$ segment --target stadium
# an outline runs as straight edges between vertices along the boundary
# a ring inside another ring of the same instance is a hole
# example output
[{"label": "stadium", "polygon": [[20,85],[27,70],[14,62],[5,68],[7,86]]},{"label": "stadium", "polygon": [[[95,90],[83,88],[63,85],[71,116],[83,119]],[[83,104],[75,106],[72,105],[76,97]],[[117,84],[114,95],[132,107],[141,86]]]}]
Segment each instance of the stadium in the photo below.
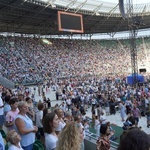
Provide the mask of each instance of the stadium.
[{"label": "stadium", "polygon": [[[134,2],[130,0],[109,1],[97,0],[23,0],[0,0],[0,86],[1,93],[0,108],[5,107],[0,112],[1,117],[5,116],[5,121],[0,122],[1,133],[4,139],[14,145],[11,141],[9,135],[5,134],[10,130],[10,127],[17,126],[14,115],[13,126],[8,119],[9,113],[13,108],[11,101],[14,97],[18,99],[13,102],[18,104],[19,113],[15,116],[21,115],[22,111],[21,102],[32,100],[29,105],[29,112],[24,113],[29,115],[31,120],[37,127],[34,131],[36,134],[36,141],[31,143],[23,138],[22,134],[18,132],[21,138],[19,142],[24,150],[28,142],[34,147],[28,148],[33,150],[44,149],[59,149],[59,145],[52,148],[47,148],[53,144],[49,145],[48,137],[42,137],[45,133],[53,134],[46,131],[46,127],[43,122],[40,125],[41,119],[37,124],[35,119],[39,114],[39,112],[45,109],[50,109],[52,113],[54,111],[60,122],[64,122],[67,114],[71,113],[72,121],[79,125],[77,117],[82,117],[81,126],[86,130],[83,142],[76,145],[84,144],[84,150],[96,149],[100,133],[100,125],[110,122],[115,134],[113,140],[110,138],[110,145],[111,149],[116,149],[120,143],[120,137],[123,131],[122,127],[128,118],[133,117],[135,120],[135,127],[141,127],[146,134],[150,134],[149,130],[150,124],[150,27],[150,2],[142,3]],[[56,141],[65,142],[61,139],[59,139],[58,134],[62,135],[65,131],[62,129],[60,133],[56,130]],[[58,113],[57,109],[63,110],[64,115],[63,117]],[[100,124],[98,132],[94,125],[98,122]],[[6,142],[6,149],[11,146]],[[22,128],[19,124],[17,131]],[[6,110],[9,103],[9,111]],[[9,94],[9,102],[4,99],[8,99]],[[44,108],[40,108],[42,103]],[[8,126],[3,122],[8,122]],[[24,145],[23,139],[27,143]],[[98,114],[99,109],[102,111]],[[26,133],[27,137],[31,136]],[[16,134],[14,132],[9,134]]]}]

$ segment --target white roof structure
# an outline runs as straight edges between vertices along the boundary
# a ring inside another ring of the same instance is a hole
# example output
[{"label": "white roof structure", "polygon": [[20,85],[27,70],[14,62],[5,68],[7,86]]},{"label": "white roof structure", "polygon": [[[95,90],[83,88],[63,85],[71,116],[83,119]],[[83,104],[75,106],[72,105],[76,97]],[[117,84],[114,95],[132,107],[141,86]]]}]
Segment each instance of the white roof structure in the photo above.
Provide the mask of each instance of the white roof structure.
[{"label": "white roof structure", "polygon": [[[75,9],[77,13],[80,10],[85,11],[89,11],[94,12],[97,16],[99,12],[100,13],[108,13],[112,12],[116,14],[118,14],[120,13],[119,8],[119,0],[39,0],[39,1],[51,4],[52,7],[57,7],[55,6],[64,7],[66,12],[69,9]],[[134,13],[143,13],[150,12],[150,2],[147,0],[133,0],[134,9]],[[126,5],[126,1],[128,0],[125,0],[124,3],[125,7]]]}]

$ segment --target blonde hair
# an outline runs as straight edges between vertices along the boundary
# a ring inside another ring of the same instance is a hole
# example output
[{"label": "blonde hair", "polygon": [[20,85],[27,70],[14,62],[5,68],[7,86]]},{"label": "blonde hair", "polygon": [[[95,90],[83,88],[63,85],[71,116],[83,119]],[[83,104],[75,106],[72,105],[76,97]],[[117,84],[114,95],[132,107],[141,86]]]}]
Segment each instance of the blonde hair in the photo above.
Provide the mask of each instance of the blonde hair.
[{"label": "blonde hair", "polygon": [[59,136],[58,142],[57,145],[56,150],[79,150],[81,146],[81,142],[79,136],[79,129],[78,125],[74,122],[69,122],[64,128],[61,132]]},{"label": "blonde hair", "polygon": [[28,105],[26,101],[20,101],[18,104],[18,109],[20,110],[24,105]]},{"label": "blonde hair", "polygon": [[8,140],[11,144],[15,144],[16,136],[18,133],[14,130],[10,130],[7,134],[7,138],[6,136],[7,142]]}]

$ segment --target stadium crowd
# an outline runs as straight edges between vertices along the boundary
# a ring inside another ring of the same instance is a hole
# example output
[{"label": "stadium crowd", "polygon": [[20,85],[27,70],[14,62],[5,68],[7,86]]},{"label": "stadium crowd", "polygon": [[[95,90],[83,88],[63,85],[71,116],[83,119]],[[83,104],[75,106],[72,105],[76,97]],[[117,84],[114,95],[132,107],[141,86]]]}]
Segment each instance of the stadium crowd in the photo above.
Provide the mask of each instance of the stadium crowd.
[{"label": "stadium crowd", "polygon": [[[92,125],[98,137],[99,135],[100,137],[97,142],[97,149],[103,148],[103,140],[107,139],[106,149],[110,149],[109,139],[114,141],[119,137],[114,137],[114,131],[110,130],[111,126],[110,120],[107,120],[106,116],[104,116],[104,111],[108,115],[115,115],[119,106],[120,112],[120,118],[124,125],[123,129],[128,130],[132,128],[136,128],[140,130],[138,127],[138,123],[143,115],[147,117],[147,127],[150,128],[150,84],[144,85],[145,86],[131,87],[126,84],[125,80],[118,80],[112,81],[111,79],[103,80],[98,80],[94,79],[82,81],[79,81],[75,79],[69,80],[64,79],[64,82],[59,82],[58,84],[52,85],[48,84],[35,88],[39,95],[42,94],[44,100],[40,101],[34,99],[34,90],[32,93],[29,88],[20,86],[14,91],[1,87],[1,93],[2,97],[1,102],[1,120],[0,124],[2,129],[3,124],[7,128],[8,134],[7,140],[11,143],[11,147],[17,146],[17,147],[30,150],[35,144],[35,138],[41,141],[42,144],[45,145],[46,150],[59,149],[64,143],[67,147],[71,146],[78,150],[80,149],[84,150],[84,144],[83,140],[85,136],[89,134],[89,129]],[[62,103],[59,105],[57,104],[51,108],[51,101],[46,97],[46,93],[50,90],[56,90],[56,100],[62,99]],[[10,130],[12,134],[18,134],[19,138],[16,143],[9,138]],[[92,122],[86,115],[86,110],[91,106]],[[72,137],[73,140],[69,139],[66,137]],[[70,143],[76,143],[74,146]],[[23,97],[20,100],[20,95]],[[61,137],[65,137],[67,138],[59,138]]]},{"label": "stadium crowd", "polygon": [[[148,82],[149,76],[145,79],[146,84],[133,87],[126,83],[126,76],[130,71],[127,69],[131,68],[130,61],[130,54],[129,47],[120,42],[112,45],[111,47],[105,46],[97,41],[88,41],[51,39],[52,45],[44,44],[41,39],[18,37],[1,37],[0,49],[1,75],[10,79],[15,82],[21,83],[34,80],[46,79],[46,83],[35,88],[33,93],[28,87],[25,87],[20,84],[16,90],[12,91],[1,86],[0,91],[1,95],[0,102],[0,129],[4,125],[8,131],[7,140],[11,143],[10,150],[12,150],[11,147],[16,147],[20,149],[31,150],[35,145],[35,137],[44,145],[46,150],[50,150],[54,149],[59,150],[66,147],[73,147],[75,150],[84,149],[84,137],[88,134],[90,126],[94,127],[95,132],[99,137],[97,143],[97,149],[110,149],[110,143],[108,139],[115,140],[114,132],[111,128],[111,121],[104,116],[105,111],[107,115],[115,115],[117,110],[120,109],[120,118],[124,124],[124,130],[127,130],[132,127],[137,128],[140,117],[145,115],[147,118],[147,127],[150,128],[150,83]],[[51,107],[51,102],[46,96],[50,89],[56,92],[56,100],[62,99],[62,104]],[[142,51],[144,46],[139,45],[138,49],[138,58],[143,65],[144,63],[145,56]],[[92,118],[92,122],[88,122],[90,118],[86,117],[86,112],[89,107],[91,108]],[[40,101],[35,98],[35,91],[44,98]],[[122,150],[120,144],[118,150]],[[124,138],[121,138],[121,142],[123,143]],[[10,138],[15,136],[14,140]],[[104,139],[106,144],[103,144]],[[150,145],[147,145],[148,149]]]},{"label": "stadium crowd", "polygon": [[[60,78],[78,76],[80,77],[97,75],[106,76],[110,75],[117,76],[122,76],[124,77],[130,73],[131,71],[130,47],[126,44],[122,42],[114,41],[113,42],[109,41],[103,44],[103,42],[91,40],[91,41],[60,39],[52,39],[49,41],[53,44],[46,44],[40,39],[35,38],[15,37],[1,37],[1,46],[0,44],[1,50],[0,49],[1,57],[0,56],[1,63],[1,72],[2,76],[6,77],[14,82],[25,83],[25,82],[38,81],[51,78]],[[139,64],[144,65],[145,57],[149,58],[150,53],[147,51],[145,56],[145,50],[143,44],[138,45],[138,58]],[[110,46],[106,45],[109,43]],[[150,46],[146,45],[148,47]]]}]

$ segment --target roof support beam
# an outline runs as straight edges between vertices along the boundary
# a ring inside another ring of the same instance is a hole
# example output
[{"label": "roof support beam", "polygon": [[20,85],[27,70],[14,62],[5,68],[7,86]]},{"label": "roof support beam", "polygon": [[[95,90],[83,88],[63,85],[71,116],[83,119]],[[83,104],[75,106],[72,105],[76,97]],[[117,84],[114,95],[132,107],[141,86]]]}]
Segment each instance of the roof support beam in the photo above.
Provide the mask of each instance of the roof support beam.
[{"label": "roof support beam", "polygon": [[49,3],[50,5],[51,3],[51,7],[54,8],[57,6],[53,3],[57,0],[50,0]]},{"label": "roof support beam", "polygon": [[93,10],[94,12],[93,13],[88,19],[84,20],[84,23],[88,22],[98,11],[101,7],[102,7],[103,3],[101,4]]},{"label": "roof support beam", "polygon": [[103,3],[102,2],[99,6],[98,4],[98,8],[97,6],[93,11],[93,12],[92,16],[97,13],[98,13],[99,9],[102,7]]},{"label": "roof support beam", "polygon": [[106,18],[109,18],[117,8],[119,4],[119,2],[116,6],[109,11],[109,16]]},{"label": "roof support beam", "polygon": [[68,8],[64,10],[67,11],[71,8],[69,7],[72,7],[77,1],[77,0],[74,0],[70,1],[70,3],[65,7]]},{"label": "roof support beam", "polygon": [[147,9],[146,5],[146,3],[141,14],[142,18],[144,15],[145,12],[146,14],[146,7]]},{"label": "roof support beam", "polygon": [[76,9],[75,13],[76,13],[86,4],[87,0],[86,0],[77,7],[79,9]]},{"label": "roof support beam", "polygon": [[31,17],[26,21],[20,25],[16,28],[15,29],[14,31],[16,31],[21,27],[32,19],[39,14],[44,10],[51,5],[50,3],[45,6],[47,7],[44,7],[41,11],[37,12],[34,16]]}]

